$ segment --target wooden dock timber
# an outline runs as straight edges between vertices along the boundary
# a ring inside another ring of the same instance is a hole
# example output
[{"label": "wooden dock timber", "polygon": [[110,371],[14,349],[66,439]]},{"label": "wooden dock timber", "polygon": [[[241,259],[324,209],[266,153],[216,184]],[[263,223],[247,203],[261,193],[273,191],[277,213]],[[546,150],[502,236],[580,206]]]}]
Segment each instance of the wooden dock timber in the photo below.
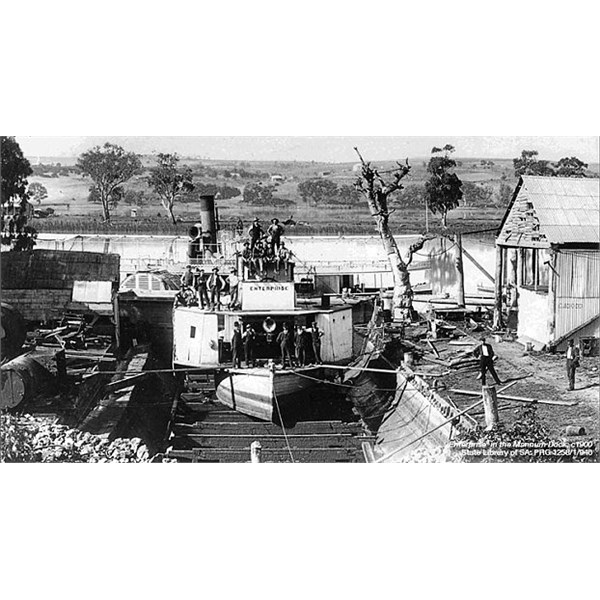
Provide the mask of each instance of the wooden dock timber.
[{"label": "wooden dock timber", "polygon": [[242,463],[250,462],[250,449],[253,442],[258,441],[262,447],[261,462],[331,463],[336,462],[365,462],[363,443],[375,441],[373,437],[365,436],[359,422],[344,422],[340,420],[300,421],[284,428],[276,424],[257,420],[237,412],[217,402],[205,401],[205,394],[186,391],[180,396],[172,421],[170,446],[166,455],[181,462]]}]

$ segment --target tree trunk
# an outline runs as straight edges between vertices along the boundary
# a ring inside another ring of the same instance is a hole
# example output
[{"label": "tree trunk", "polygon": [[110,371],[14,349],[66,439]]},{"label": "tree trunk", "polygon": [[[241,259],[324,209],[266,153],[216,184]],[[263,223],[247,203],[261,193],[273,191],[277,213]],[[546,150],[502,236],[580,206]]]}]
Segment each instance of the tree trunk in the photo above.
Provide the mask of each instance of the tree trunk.
[{"label": "tree trunk", "polygon": [[109,223],[110,221],[110,212],[109,203],[110,197],[108,196],[102,195],[101,200],[102,201],[103,217],[105,223]]},{"label": "tree trunk", "polygon": [[403,319],[408,320],[412,319],[412,305],[413,293],[408,266],[402,258],[394,237],[390,230],[387,215],[377,214],[376,206],[371,206],[371,212],[377,218],[378,230],[392,271],[394,284],[393,305],[393,311],[400,310]]}]

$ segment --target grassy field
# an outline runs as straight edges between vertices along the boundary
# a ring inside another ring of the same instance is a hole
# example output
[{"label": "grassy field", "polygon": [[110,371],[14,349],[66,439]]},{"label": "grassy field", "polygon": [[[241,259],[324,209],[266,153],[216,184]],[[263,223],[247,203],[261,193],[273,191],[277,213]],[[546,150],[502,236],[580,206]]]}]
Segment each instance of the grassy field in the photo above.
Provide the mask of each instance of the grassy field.
[{"label": "grassy field", "polygon": [[[294,230],[297,234],[320,233],[328,234],[347,233],[370,233],[374,231],[372,220],[364,203],[350,207],[336,206],[308,206],[302,199],[297,190],[299,182],[316,177],[325,177],[341,185],[352,185],[357,178],[356,165],[350,163],[278,162],[201,161],[183,159],[196,173],[201,166],[212,169],[213,177],[195,175],[194,182],[233,186],[241,190],[254,179],[235,176],[226,177],[224,173],[249,172],[263,174],[263,182],[270,184],[270,175],[281,175],[285,181],[275,184],[275,196],[293,203],[287,208],[271,208],[245,205],[241,197],[218,201],[219,215],[223,227],[232,227],[239,217],[246,223],[256,216],[267,221],[274,217],[284,220],[292,216],[299,224]],[[109,228],[102,224],[101,206],[87,201],[91,180],[80,175],[72,174],[67,177],[31,176],[29,183],[39,182],[48,189],[48,197],[40,207],[54,207],[55,217],[35,220],[35,227],[41,232],[88,233],[186,233],[188,222],[196,220],[199,213],[195,203],[179,203],[175,208],[175,214],[184,222],[175,226],[170,223],[158,202],[137,208],[137,219],[131,217],[131,205],[121,203],[113,212],[113,225]],[[516,184],[511,160],[494,160],[483,166],[479,160],[456,158],[459,164],[455,172],[464,181],[483,185],[493,190],[495,197],[502,183],[514,188]],[[490,228],[498,225],[504,213],[504,207],[492,203],[486,208],[461,207],[451,212],[449,218],[450,224],[459,229],[466,230]],[[409,233],[423,230],[425,212],[421,210],[399,208],[391,218],[394,228]],[[405,181],[407,185],[422,184],[427,179],[426,158],[410,159],[412,171]],[[146,173],[131,180],[125,187],[134,190],[149,193]],[[382,171],[393,169],[395,162],[376,163]],[[152,166],[152,157],[143,157],[144,168]],[[438,223],[438,218],[430,214],[430,223]],[[63,159],[63,164],[73,164],[67,159]]]}]

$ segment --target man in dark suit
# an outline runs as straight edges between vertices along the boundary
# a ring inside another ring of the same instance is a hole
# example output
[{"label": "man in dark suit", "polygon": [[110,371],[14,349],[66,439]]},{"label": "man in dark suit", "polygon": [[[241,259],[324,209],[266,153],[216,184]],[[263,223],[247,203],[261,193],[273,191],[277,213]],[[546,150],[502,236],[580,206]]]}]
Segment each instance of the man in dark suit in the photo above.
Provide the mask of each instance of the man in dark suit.
[{"label": "man in dark suit", "polygon": [[495,356],[493,348],[489,343],[486,343],[486,336],[481,336],[481,345],[476,348],[474,352],[475,357],[478,357],[480,362],[480,369],[482,385],[486,387],[486,372],[489,371],[493,378],[496,384],[500,385],[501,382],[495,370],[493,361]]},{"label": "man in dark suit", "polygon": [[255,366],[254,352],[254,348],[256,339],[256,333],[252,325],[248,324],[243,335],[244,350],[246,365],[249,369],[250,368]]},{"label": "man in dark suit", "polygon": [[249,230],[250,246],[251,250],[253,250],[258,241],[262,238],[263,234],[262,228],[260,224],[260,218],[255,218],[252,225]]},{"label": "man in dark suit", "polygon": [[233,368],[241,368],[242,344],[243,346],[242,336],[239,322],[234,323],[234,328],[232,337],[231,342],[232,358]]},{"label": "man in dark suit", "polygon": [[569,385],[569,391],[575,390],[575,378],[576,370],[579,366],[580,362],[580,355],[579,348],[574,346],[574,339],[569,339],[568,346],[566,354],[566,366],[567,374]]},{"label": "man in dark suit", "polygon": [[194,278],[194,286],[199,304],[202,309],[209,307],[209,301],[207,289],[207,282],[205,277],[204,270],[196,267]]},{"label": "man in dark suit", "polygon": [[286,367],[286,362],[289,362],[290,368],[294,367],[294,362],[292,358],[291,349],[293,345],[293,333],[287,323],[283,323],[283,331],[278,334],[277,341],[280,345],[282,361],[282,365],[285,370]]}]

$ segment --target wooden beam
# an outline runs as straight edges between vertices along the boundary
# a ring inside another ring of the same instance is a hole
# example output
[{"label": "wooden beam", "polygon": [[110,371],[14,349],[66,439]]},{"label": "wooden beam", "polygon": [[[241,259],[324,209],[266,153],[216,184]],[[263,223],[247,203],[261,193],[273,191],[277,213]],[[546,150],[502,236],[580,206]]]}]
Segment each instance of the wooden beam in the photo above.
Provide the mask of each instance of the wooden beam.
[{"label": "wooden beam", "polygon": [[495,278],[481,265],[479,263],[467,250],[463,247],[462,251],[463,255],[467,257],[492,283],[495,283]]},{"label": "wooden beam", "polygon": [[142,380],[146,377],[147,373],[143,372],[115,381],[108,383],[105,387],[105,391],[112,392],[135,385],[137,383]]},{"label": "wooden beam", "polygon": [[[574,406],[578,404],[577,402],[550,401],[514,396],[510,396],[502,394],[498,394],[496,398],[500,399],[518,402],[535,403],[547,405],[568,406]],[[450,392],[462,395],[473,396],[481,396],[481,392],[477,392],[469,390],[453,389],[449,389]]]}]

